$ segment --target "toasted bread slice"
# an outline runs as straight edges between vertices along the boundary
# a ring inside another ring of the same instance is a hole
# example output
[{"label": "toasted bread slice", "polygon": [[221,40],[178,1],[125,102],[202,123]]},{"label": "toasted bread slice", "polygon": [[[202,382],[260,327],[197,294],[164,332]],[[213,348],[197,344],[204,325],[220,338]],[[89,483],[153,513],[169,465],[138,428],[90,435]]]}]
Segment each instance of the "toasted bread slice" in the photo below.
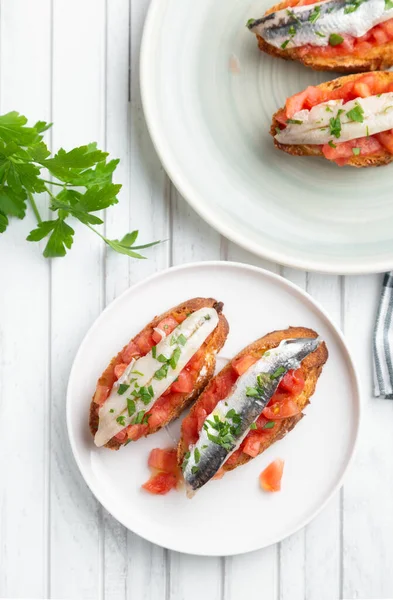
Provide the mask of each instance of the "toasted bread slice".
[{"label": "toasted bread slice", "polygon": [[[314,145],[280,144],[274,137],[276,134],[276,129],[280,124],[275,117],[284,109],[280,109],[273,115],[270,133],[273,137],[276,148],[294,156],[315,156],[324,157],[320,146]],[[393,154],[384,149],[377,153],[367,156],[360,155],[351,157],[346,164],[350,166],[360,168],[382,166],[386,165],[393,161]],[[325,91],[333,91],[343,86],[348,82],[353,81],[362,76],[361,74],[355,74],[344,76],[316,86]],[[386,84],[393,83],[393,72],[382,71],[378,72],[374,72],[373,76],[378,78],[381,82]]]},{"label": "toasted bread slice", "polygon": [[[301,365],[302,372],[305,382],[305,387],[300,394],[292,398],[302,412],[315,390],[316,384],[323,367],[328,358],[328,351],[324,342],[319,345],[316,351],[306,357]],[[311,329],[300,327],[290,327],[286,330],[274,331],[259,339],[242,350],[233,360],[237,359],[250,354],[259,358],[267,351],[278,346],[285,339],[295,338],[318,337],[317,333]],[[266,442],[262,442],[259,453],[260,454],[276,441],[283,438],[300,420],[304,416],[301,412],[295,416],[275,422],[274,435],[267,437]],[[224,464],[222,468],[225,472],[231,470],[248,462],[253,458],[243,452],[235,463]],[[188,449],[182,436],[178,446],[178,462],[180,466]],[[204,391],[208,393],[210,388],[215,385],[215,380],[220,374],[232,368],[232,363],[228,363],[216,377],[212,379]],[[191,416],[198,409],[198,405],[203,402],[203,392],[190,411]]]},{"label": "toasted bread slice", "polygon": [[[212,298],[194,298],[180,304],[155,318],[140,332],[130,340],[130,344],[141,334],[147,332],[153,333],[153,329],[165,318],[171,316],[185,316],[202,308],[215,308],[219,316],[218,325],[206,340],[202,346],[204,353],[204,361],[201,367],[193,390],[189,393],[178,393],[176,406],[172,407],[167,419],[161,425],[147,430],[146,436],[154,433],[179,416],[184,409],[198,397],[214,374],[217,354],[224,344],[229,332],[229,325],[222,312],[223,304]],[[116,365],[123,363],[122,353],[127,347],[128,343],[111,361],[97,382],[97,386],[105,386],[111,389],[117,378],[114,372]],[[90,407],[89,426],[94,437],[98,429],[99,417],[99,405],[95,403],[93,395]],[[105,446],[111,449],[117,450],[128,441],[120,442],[113,437]]]},{"label": "toasted bread slice", "polygon": [[[390,68],[393,64],[393,41],[380,45],[376,45],[371,48],[362,57],[352,54],[330,57],[312,55],[312,53],[304,55],[300,52],[300,48],[291,48],[285,49],[277,48],[267,42],[259,35],[257,35],[258,46],[260,50],[272,56],[288,60],[297,61],[302,63],[306,66],[319,71],[332,71],[344,73],[357,73],[382,70]],[[270,8],[265,14],[266,15],[288,7],[288,3],[284,1]]]}]

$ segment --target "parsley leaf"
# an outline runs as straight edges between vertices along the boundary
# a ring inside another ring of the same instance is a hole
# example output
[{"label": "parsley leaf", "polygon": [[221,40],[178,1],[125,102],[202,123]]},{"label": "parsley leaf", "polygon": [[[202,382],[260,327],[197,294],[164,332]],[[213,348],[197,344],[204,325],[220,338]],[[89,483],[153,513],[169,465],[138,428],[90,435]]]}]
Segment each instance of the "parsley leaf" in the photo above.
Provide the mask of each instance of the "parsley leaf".
[{"label": "parsley leaf", "polygon": [[337,34],[333,33],[329,35],[329,44],[332,46],[336,46],[342,43],[343,41],[343,37]]},{"label": "parsley leaf", "polygon": [[319,6],[315,6],[313,10],[310,14],[308,20],[311,23],[315,23],[318,19],[320,17],[321,7]]},{"label": "parsley leaf", "polygon": [[345,114],[353,121],[355,121],[361,123],[364,121],[364,112],[362,108],[359,104],[356,104],[354,108],[353,108]]},{"label": "parsley leaf", "polygon": [[[68,218],[75,218],[88,227],[116,252],[136,258],[144,258],[137,250],[152,246],[158,242],[135,246],[138,233],[137,229],[127,234],[121,239],[108,239],[92,226],[103,224],[102,219],[94,213],[105,209],[117,203],[121,185],[112,182],[112,177],[120,160],[108,160],[108,154],[97,148],[95,143],[78,147],[68,151],[62,148],[52,157],[43,139],[43,133],[51,127],[50,123],[39,121],[32,127],[27,126],[27,118],[14,111],[0,116],[0,233],[4,232],[9,224],[9,217],[24,219],[28,203],[37,219],[37,228],[32,230],[27,241],[37,242],[49,238],[43,253],[45,257],[63,257],[73,244],[74,230],[68,222]],[[49,199],[49,209],[55,214],[52,220],[42,221],[34,196],[44,192]],[[49,171],[50,181],[44,178],[43,169]]]},{"label": "parsley leaf", "polygon": [[340,117],[341,115],[344,111],[340,109],[335,117],[330,118],[329,122],[330,134],[337,138],[339,138],[341,134],[341,121]]},{"label": "parsley leaf", "polygon": [[393,8],[393,0],[385,0],[385,10],[388,10]]}]

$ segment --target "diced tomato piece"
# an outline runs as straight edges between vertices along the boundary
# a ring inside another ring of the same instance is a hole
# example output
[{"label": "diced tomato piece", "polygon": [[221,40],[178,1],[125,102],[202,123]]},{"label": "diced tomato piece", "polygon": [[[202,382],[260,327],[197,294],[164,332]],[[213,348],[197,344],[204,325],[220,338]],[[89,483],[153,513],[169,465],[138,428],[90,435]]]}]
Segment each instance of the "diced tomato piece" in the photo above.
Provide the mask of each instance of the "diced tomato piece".
[{"label": "diced tomato piece", "polygon": [[352,148],[359,148],[359,155],[366,156],[380,152],[382,148],[381,144],[375,135],[368,137],[360,138],[346,142],[336,144],[336,148],[333,148],[327,144],[322,147],[322,151],[325,157],[338,163],[342,160],[344,165],[352,156],[354,156]]},{"label": "diced tomato piece", "polygon": [[129,425],[127,428],[127,438],[134,441],[139,439],[146,434],[148,429],[148,425],[146,424],[132,424],[134,425]]},{"label": "diced tomato piece", "polygon": [[170,412],[170,399],[169,401],[170,396],[165,396],[165,404],[159,405],[158,401],[154,404],[149,413],[148,425],[150,430],[152,430],[164,424],[167,420],[169,416]]},{"label": "diced tomato piece", "polygon": [[199,372],[203,365],[205,361],[205,350],[203,346],[193,355],[193,356],[187,364],[186,367],[187,369]]},{"label": "diced tomato piece", "polygon": [[177,452],[175,448],[165,449],[156,448],[151,450],[148,461],[148,466],[155,469],[168,473],[172,473],[176,474],[178,469],[177,460]]},{"label": "diced tomato piece", "polygon": [[263,429],[263,428],[268,421],[264,416],[262,413],[258,418],[256,422],[258,429]]},{"label": "diced tomato piece", "polygon": [[269,420],[273,420],[275,421],[280,420],[294,416],[301,412],[297,404],[290,398],[286,398],[280,401],[277,401],[270,405],[270,403],[263,411],[263,415]]},{"label": "diced tomato piece", "polygon": [[[163,331],[165,335],[169,335],[179,324],[177,320],[173,316],[168,316],[158,323],[157,328]],[[162,339],[162,335],[158,332],[154,331],[152,336],[155,343],[159,343]]]},{"label": "diced tomato piece", "polygon": [[338,99],[343,99],[345,102],[357,96],[353,93],[354,83],[352,82],[348,82],[341,87],[337,89],[332,91],[327,99],[331,100]]},{"label": "diced tomato piece", "polygon": [[101,406],[105,402],[108,397],[110,392],[110,388],[106,386],[98,385],[97,384],[96,391],[94,397],[94,401],[97,405]]},{"label": "diced tomato piece", "polygon": [[286,109],[286,117],[291,118],[298,112],[303,109],[307,96],[307,90],[296,94],[287,99],[285,107]]},{"label": "diced tomato piece", "polygon": [[371,90],[369,86],[361,81],[354,83],[354,91],[357,97],[361,97],[363,98],[367,97],[371,95]]},{"label": "diced tomato piece", "polygon": [[285,110],[282,110],[277,113],[276,117],[275,117],[278,122],[284,125],[286,125],[286,123],[288,118],[287,114]]},{"label": "diced tomato piece", "polygon": [[355,47],[356,54],[360,56],[365,54],[368,53],[373,46],[373,44],[369,42],[365,41],[363,42],[358,42]]},{"label": "diced tomato piece", "polygon": [[266,468],[259,476],[260,482],[261,487],[266,491],[272,492],[276,492],[281,490],[281,482],[283,473],[284,465],[284,461],[281,459],[277,459],[270,464]]},{"label": "diced tomato piece", "polygon": [[191,444],[195,444],[198,439],[198,431],[199,431],[197,422],[197,418],[194,414],[189,414],[183,420],[181,428],[184,441],[187,448]]},{"label": "diced tomato piece", "polygon": [[225,465],[229,466],[233,466],[237,464],[243,452],[241,448],[239,448],[231,454],[225,462]]},{"label": "diced tomato piece", "polygon": [[129,364],[133,358],[138,358],[141,354],[141,352],[139,348],[136,344],[136,343],[132,341],[126,347],[122,352],[122,359],[125,363]]},{"label": "diced tomato piece", "polygon": [[171,385],[171,392],[185,393],[189,393],[193,390],[194,384],[194,380],[192,376],[189,371],[183,369],[179,374],[176,381]]},{"label": "diced tomato piece", "polygon": [[166,473],[162,472],[152,476],[146,483],[141,486],[148,492],[154,495],[163,495],[167,494],[170,490],[176,487],[177,483],[177,477],[172,473]]},{"label": "diced tomato piece", "polygon": [[393,38],[393,19],[388,19],[390,20],[383,22],[385,23],[380,24],[380,27],[383,27],[384,31],[385,31],[389,38],[389,40]]},{"label": "diced tomato piece", "polygon": [[129,364],[122,363],[120,363],[115,366],[114,371],[116,378],[119,379],[126,369],[128,365]]},{"label": "diced tomato piece", "polygon": [[251,355],[245,355],[232,361],[232,367],[239,376],[243,375],[249,368],[259,360],[258,358]]},{"label": "diced tomato piece", "polygon": [[301,369],[294,371],[288,371],[281,381],[278,389],[281,391],[287,392],[295,396],[299,394],[303,391],[305,383],[302,373]]},{"label": "diced tomato piece", "polygon": [[256,430],[253,430],[249,432],[244,441],[244,445],[242,449],[244,453],[252,457],[256,457],[259,452],[262,439],[260,432]]},{"label": "diced tomato piece", "polygon": [[352,36],[345,34],[341,34],[343,38],[343,42],[338,46],[342,52],[346,54],[348,53],[352,53],[355,43],[355,38]]},{"label": "diced tomato piece", "polygon": [[127,438],[127,428],[122,429],[119,433],[114,436],[117,441],[122,442],[126,440]]},{"label": "diced tomato piece", "polygon": [[139,349],[142,356],[146,355],[151,349],[154,345],[154,340],[152,335],[150,331],[149,330],[139,334],[135,339],[135,343]]},{"label": "diced tomato piece", "polygon": [[389,131],[382,132],[378,134],[375,136],[377,139],[386,150],[393,154],[393,130],[389,130]]},{"label": "diced tomato piece", "polygon": [[385,30],[380,26],[375,26],[372,31],[372,35],[378,45],[382,45],[388,42],[389,40],[389,36]]},{"label": "diced tomato piece", "polygon": [[197,421],[197,431],[199,432],[202,428],[208,414],[206,410],[201,406],[200,406],[196,409],[195,414]]}]

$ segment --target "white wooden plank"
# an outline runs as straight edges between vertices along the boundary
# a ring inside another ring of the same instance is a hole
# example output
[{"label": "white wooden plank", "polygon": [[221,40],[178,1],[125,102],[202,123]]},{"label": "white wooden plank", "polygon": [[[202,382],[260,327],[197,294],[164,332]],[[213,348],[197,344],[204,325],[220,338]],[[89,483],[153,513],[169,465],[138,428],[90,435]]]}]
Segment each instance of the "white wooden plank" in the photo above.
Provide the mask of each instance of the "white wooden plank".
[{"label": "white wooden plank", "polygon": [[[171,197],[172,231],[172,264],[174,265],[202,260],[220,260],[221,242],[221,236],[202,220],[177,192],[173,186]],[[220,600],[222,592],[222,561],[218,558],[213,557],[207,558],[169,552],[170,582],[168,600],[198,600],[202,597],[206,600]]]},{"label": "white wooden plank", "polygon": [[[48,359],[49,296],[48,291],[49,264],[41,255],[42,248],[25,240],[27,234],[36,224],[30,210],[24,222],[12,221],[7,232],[0,236],[0,289],[0,423],[0,470],[1,474],[0,503],[0,597],[43,597],[46,593],[47,520],[46,515],[48,492],[47,437],[46,416],[48,408],[48,392],[46,382]],[[49,119],[50,23],[50,1],[44,0],[33,4],[16,0],[1,4],[1,62],[0,113],[17,110],[25,114],[33,124],[38,119]]]},{"label": "white wooden plank", "polygon": [[[321,600],[330,600],[334,598],[338,598],[340,593],[341,525],[340,493],[337,493],[320,515],[307,526],[305,532],[305,551],[306,555],[305,566],[306,597]],[[342,278],[336,276],[309,274],[307,290],[315,300],[319,302],[339,327],[341,323],[341,290]]]},{"label": "white wooden plank", "polygon": [[227,248],[227,254],[226,259],[230,261],[242,262],[263,268],[276,273],[280,273],[280,267],[276,264],[252,254],[243,248],[229,241]]},{"label": "white wooden plank", "polygon": [[389,400],[376,400],[372,394],[372,332],[381,289],[381,276],[345,277],[345,333],[357,367],[361,382],[363,417],[360,440],[354,462],[345,483],[343,498],[343,588],[341,598],[393,598],[393,574],[391,566],[391,558],[393,554],[393,515],[392,510],[393,484],[393,437],[392,433],[393,411],[393,402]]},{"label": "white wooden plank", "polygon": [[[95,598],[102,594],[103,581],[101,568],[103,559],[103,541],[101,535],[102,511],[82,480],[69,449],[64,420],[64,399],[70,367],[81,339],[103,306],[102,265],[103,252],[102,241],[82,226],[76,226],[75,243],[67,258],[53,261],[52,274],[52,486],[51,509],[51,595],[57,598]],[[96,140],[101,147],[105,140],[105,0],[59,0],[53,4],[53,118],[55,125],[53,131],[53,145],[55,150],[61,145],[68,148]]]}]

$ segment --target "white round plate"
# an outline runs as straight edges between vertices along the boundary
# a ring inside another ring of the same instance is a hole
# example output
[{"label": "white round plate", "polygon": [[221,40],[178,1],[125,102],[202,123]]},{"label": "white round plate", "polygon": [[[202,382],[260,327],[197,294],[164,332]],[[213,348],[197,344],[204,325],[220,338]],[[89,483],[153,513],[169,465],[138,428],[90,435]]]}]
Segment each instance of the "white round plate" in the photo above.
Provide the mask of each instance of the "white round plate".
[{"label": "white round plate", "polygon": [[393,203],[391,199],[392,166],[365,169],[341,168],[324,159],[292,157],[275,149],[269,132],[272,114],[285,103],[287,97],[312,85],[334,78],[335,74],[316,73],[300,64],[269,57],[258,50],[255,36],[245,28],[248,18],[261,16],[274,0],[152,0],[144,31],[141,60],[141,85],[144,110],[150,133],[164,167],[178,189],[202,217],[227,237],[251,251],[273,261],[309,270],[342,273],[378,272],[393,268]]},{"label": "white round plate", "polygon": [[[359,392],[354,368],[341,334],[323,311],[308,295],[282,278],[258,268],[234,263],[212,262],[180,266],[160,273],[128,289],[104,311],[87,334],[76,356],[70,377],[67,398],[67,419],[69,436],[76,461],[90,489],[109,512],[126,527],[152,542],[176,551],[204,555],[230,555],[254,550],[281,540],[309,522],[338,488],[353,453],[359,422]],[[222,480],[210,482],[190,501],[183,492],[172,492],[165,496],[151,496],[140,488],[149,477],[148,456],[151,448],[172,446],[178,437],[180,422],[175,422],[165,430],[122,448],[117,452],[95,447],[88,426],[89,403],[98,377],[118,350],[156,315],[186,299],[196,296],[212,296],[224,302],[224,311],[230,325],[229,337],[219,356],[221,364],[251,342],[273,330],[299,325],[314,328],[327,343],[330,356],[318,383],[315,395],[306,410],[306,416],[291,433],[248,464],[226,475]],[[259,488],[258,475],[277,456],[286,460],[281,493],[265,493]]]}]

